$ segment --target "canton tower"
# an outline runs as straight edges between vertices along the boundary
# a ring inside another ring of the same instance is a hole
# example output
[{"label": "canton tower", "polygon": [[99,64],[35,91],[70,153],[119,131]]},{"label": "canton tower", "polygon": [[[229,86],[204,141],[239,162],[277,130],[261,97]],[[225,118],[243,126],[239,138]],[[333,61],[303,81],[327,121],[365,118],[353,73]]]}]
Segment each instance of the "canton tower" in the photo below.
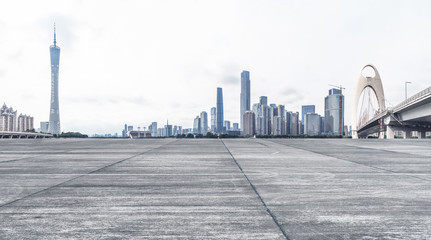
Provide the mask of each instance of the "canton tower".
[{"label": "canton tower", "polygon": [[54,25],[54,40],[53,45],[50,46],[50,50],[51,72],[51,93],[50,112],[49,125],[48,132],[52,134],[61,134],[60,125],[59,107],[58,86],[59,62],[60,58],[60,48],[56,44],[56,34],[55,23]]}]

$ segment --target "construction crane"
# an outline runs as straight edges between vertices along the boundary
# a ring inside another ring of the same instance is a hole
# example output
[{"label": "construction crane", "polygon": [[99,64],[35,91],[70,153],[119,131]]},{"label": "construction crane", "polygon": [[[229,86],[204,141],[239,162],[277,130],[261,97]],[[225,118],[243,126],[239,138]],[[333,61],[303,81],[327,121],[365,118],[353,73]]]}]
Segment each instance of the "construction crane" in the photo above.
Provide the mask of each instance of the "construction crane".
[{"label": "construction crane", "polygon": [[345,89],[345,88],[340,85],[339,86],[330,84],[327,85],[338,88],[340,90],[340,94],[342,94],[342,90]]},{"label": "construction crane", "polygon": [[339,134],[342,135],[343,135],[344,124],[343,117],[343,104],[344,96],[342,94],[342,90],[345,89],[345,88],[340,85],[339,86],[330,84],[327,85],[338,88],[340,90],[339,105]]}]

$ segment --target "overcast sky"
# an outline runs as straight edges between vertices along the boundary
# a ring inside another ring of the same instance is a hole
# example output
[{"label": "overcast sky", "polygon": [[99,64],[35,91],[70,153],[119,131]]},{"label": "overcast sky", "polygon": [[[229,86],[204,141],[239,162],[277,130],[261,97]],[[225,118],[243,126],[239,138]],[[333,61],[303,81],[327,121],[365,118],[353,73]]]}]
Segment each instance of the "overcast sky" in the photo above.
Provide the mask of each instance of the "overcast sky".
[{"label": "overcast sky", "polygon": [[287,110],[300,112],[301,105],[315,104],[317,113],[324,114],[324,98],[332,84],[345,86],[346,106],[345,122],[349,125],[353,89],[363,66],[372,62],[381,75],[388,106],[395,105],[404,99],[404,81],[412,81],[408,93],[413,94],[431,85],[431,1],[228,1],[123,1],[4,1],[0,9],[0,101],[23,113],[35,116],[35,127],[39,128],[39,122],[49,120],[50,82],[49,46],[53,43],[53,22],[57,24],[57,43],[61,49],[59,83],[61,131],[79,131],[87,134],[120,132],[125,123],[136,126],[147,126],[154,120],[163,125],[168,118],[170,123],[192,128],[193,118],[202,111],[210,112],[210,108],[216,106],[216,87],[223,87],[225,119],[239,123],[240,74],[242,70],[250,71],[252,104],[257,102],[260,95],[268,96],[269,103],[284,104]]}]

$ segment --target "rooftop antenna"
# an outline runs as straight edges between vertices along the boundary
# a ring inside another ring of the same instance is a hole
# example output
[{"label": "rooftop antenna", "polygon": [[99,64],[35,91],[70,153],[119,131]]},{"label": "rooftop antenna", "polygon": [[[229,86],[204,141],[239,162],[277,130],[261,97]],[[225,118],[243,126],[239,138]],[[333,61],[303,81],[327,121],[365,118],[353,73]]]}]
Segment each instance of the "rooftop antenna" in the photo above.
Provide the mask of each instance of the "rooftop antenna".
[{"label": "rooftop antenna", "polygon": [[54,46],[56,46],[56,26],[54,21]]}]

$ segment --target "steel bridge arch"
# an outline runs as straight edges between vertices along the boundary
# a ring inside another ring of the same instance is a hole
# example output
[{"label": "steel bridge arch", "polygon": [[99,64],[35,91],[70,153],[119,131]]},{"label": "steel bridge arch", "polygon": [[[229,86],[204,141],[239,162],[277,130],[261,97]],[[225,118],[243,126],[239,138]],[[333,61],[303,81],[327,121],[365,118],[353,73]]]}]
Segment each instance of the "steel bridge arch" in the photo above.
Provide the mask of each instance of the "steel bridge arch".
[{"label": "steel bridge arch", "polygon": [[[382,111],[386,109],[385,105],[385,101],[384,92],[381,80],[379,73],[376,68],[376,67],[371,64],[367,64],[362,68],[359,76],[357,82],[355,90],[353,97],[352,122],[352,138],[357,139],[358,135],[357,131],[358,129],[357,122],[358,112],[357,114],[359,99],[361,94],[366,87],[370,87],[374,92],[376,94],[377,100],[379,107],[379,111]],[[373,77],[366,77],[362,75],[363,70],[368,67],[370,67],[374,70],[375,76]]]}]

